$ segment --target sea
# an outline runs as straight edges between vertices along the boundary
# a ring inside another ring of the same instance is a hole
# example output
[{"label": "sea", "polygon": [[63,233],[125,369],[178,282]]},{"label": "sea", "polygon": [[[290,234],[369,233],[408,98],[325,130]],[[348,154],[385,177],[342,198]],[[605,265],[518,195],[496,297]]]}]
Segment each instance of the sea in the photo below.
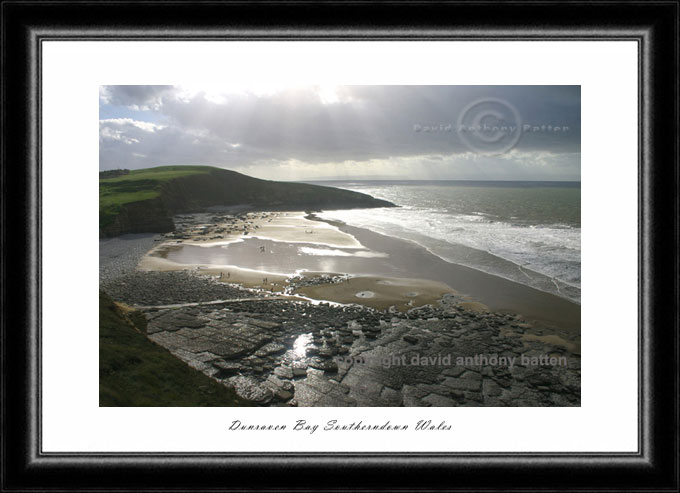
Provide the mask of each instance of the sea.
[{"label": "sea", "polygon": [[349,225],[366,228],[382,234],[414,242],[446,261],[466,266],[514,281],[580,303],[581,281],[581,182],[497,181],[325,181],[313,183],[361,192],[390,201],[400,207],[390,208],[325,211],[318,215],[325,219],[339,220]]}]

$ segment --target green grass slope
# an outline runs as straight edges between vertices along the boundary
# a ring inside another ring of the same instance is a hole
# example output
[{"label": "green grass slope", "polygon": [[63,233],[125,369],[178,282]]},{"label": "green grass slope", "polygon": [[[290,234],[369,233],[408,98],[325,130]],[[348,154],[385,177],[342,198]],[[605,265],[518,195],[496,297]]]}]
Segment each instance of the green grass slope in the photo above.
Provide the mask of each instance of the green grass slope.
[{"label": "green grass slope", "polygon": [[227,388],[198,371],[188,366],[165,349],[148,339],[145,334],[146,326],[146,318],[139,312],[126,312],[116,305],[110,297],[100,291],[99,306],[100,329],[99,336],[99,405],[103,407],[114,406],[131,406],[135,407],[158,406],[186,407],[213,406],[225,407],[236,406],[246,406],[251,404],[237,396],[233,390]]},{"label": "green grass slope", "polygon": [[99,178],[99,199],[100,227],[109,225],[120,212],[123,205],[129,203],[146,201],[157,198],[161,195],[162,185],[172,180],[192,175],[207,174],[214,168],[203,166],[169,166],[147,169],[133,170],[126,174],[111,178]]},{"label": "green grass slope", "polygon": [[205,166],[165,166],[132,171],[118,176],[100,178],[100,229],[103,236],[113,236],[126,233],[155,232],[166,232],[174,229],[171,218],[174,214],[199,211],[211,206],[248,205],[255,208],[289,209],[298,208],[354,208],[391,207],[391,203],[357,192],[311,184],[279,182],[258,179],[229,170]]}]

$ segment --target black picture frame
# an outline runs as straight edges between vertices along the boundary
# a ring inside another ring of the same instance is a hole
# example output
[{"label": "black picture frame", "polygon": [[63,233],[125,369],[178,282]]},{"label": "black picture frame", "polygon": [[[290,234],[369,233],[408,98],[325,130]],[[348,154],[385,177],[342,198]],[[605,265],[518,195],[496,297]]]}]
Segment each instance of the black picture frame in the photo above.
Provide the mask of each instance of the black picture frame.
[{"label": "black picture frame", "polygon": [[[101,490],[278,489],[460,489],[464,490],[563,489],[678,491],[678,189],[678,49],[679,5],[677,1],[572,1],[386,2],[382,3],[336,2],[147,2],[109,1],[96,2],[2,1],[2,454],[2,491],[97,489]],[[40,450],[41,258],[41,43],[46,40],[119,40],[154,40],[412,40],[636,40],[639,45],[639,384],[639,450],[635,453],[492,453],[460,454],[433,453],[393,454],[365,453],[130,454],[45,453]]]}]

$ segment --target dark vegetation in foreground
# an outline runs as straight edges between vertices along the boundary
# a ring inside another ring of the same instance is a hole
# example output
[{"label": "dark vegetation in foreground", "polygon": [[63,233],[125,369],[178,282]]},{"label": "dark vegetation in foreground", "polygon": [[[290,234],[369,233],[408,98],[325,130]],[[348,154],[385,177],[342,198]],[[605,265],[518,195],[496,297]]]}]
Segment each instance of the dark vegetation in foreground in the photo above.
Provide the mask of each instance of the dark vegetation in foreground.
[{"label": "dark vegetation in foreground", "polygon": [[213,206],[248,206],[256,209],[281,210],[332,209],[391,207],[395,204],[357,192],[330,187],[309,184],[269,181],[255,178],[232,171],[208,166],[165,166],[146,169],[100,174],[99,187],[99,211],[100,237],[116,236],[128,233],[163,233],[175,230],[172,215],[201,211]]},{"label": "dark vegetation in foreground", "polygon": [[100,291],[99,304],[100,327],[99,332],[99,375],[100,387],[99,406],[169,406],[178,407],[217,406],[222,407],[251,405],[249,402],[237,396],[235,392],[182,362],[165,349],[148,339],[146,335],[146,319],[142,312],[127,310],[118,305],[104,292]]}]

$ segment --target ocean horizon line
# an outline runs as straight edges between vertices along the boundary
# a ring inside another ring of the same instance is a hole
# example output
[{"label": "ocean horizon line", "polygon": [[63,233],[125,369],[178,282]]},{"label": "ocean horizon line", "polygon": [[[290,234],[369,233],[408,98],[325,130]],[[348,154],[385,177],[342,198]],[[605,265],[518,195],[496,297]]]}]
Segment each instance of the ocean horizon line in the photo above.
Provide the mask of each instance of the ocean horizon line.
[{"label": "ocean horizon line", "polygon": [[432,184],[456,183],[457,184],[547,184],[580,186],[582,181],[570,180],[477,180],[445,179],[437,180],[415,179],[381,179],[361,178],[357,179],[348,178],[344,179],[317,179],[291,180],[288,182],[308,183],[312,184],[317,183],[359,183],[363,182],[370,183],[400,184],[409,183]]}]

